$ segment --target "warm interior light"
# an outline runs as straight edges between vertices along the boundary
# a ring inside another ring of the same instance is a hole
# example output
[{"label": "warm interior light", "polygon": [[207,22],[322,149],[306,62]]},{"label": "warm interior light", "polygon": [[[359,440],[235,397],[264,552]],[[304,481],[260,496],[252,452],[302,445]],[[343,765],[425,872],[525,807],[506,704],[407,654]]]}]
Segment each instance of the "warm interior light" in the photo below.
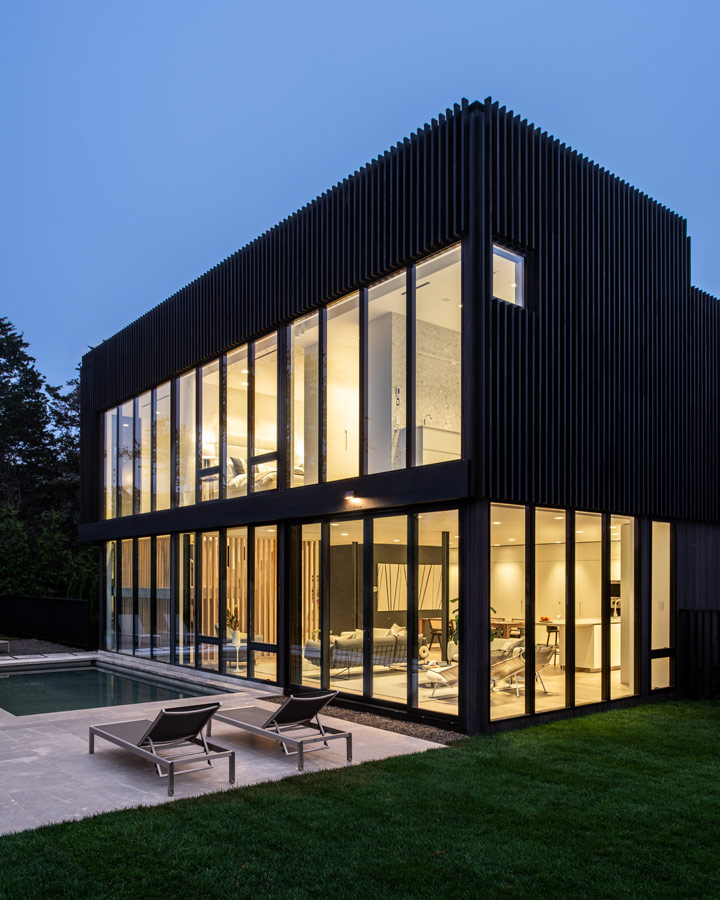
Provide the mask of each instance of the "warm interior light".
[{"label": "warm interior light", "polygon": [[576,534],[583,534],[584,532],[583,530],[580,530],[576,531]]},{"label": "warm interior light", "polygon": [[349,536],[349,533],[341,533],[341,536]]},{"label": "warm interior light", "polygon": [[493,520],[492,525],[500,525],[503,523],[499,521],[494,521]]},{"label": "warm interior light", "polygon": [[332,527],[339,527],[339,523],[330,523]]},{"label": "warm interior light", "polygon": [[400,539],[393,539],[393,542],[399,542]]},{"label": "warm interior light", "polygon": [[517,539],[513,538],[508,538],[509,543],[510,542],[513,542]]},{"label": "warm interior light", "polygon": [[564,516],[555,516],[554,518],[557,520],[564,520]]}]

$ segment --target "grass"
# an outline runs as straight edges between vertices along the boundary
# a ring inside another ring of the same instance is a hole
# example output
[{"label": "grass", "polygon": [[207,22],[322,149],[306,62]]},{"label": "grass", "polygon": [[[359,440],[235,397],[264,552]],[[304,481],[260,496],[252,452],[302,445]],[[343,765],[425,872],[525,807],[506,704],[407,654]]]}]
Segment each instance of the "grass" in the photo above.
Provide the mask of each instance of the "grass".
[{"label": "grass", "polygon": [[345,900],[380,898],[525,898],[720,897],[718,846],[720,842],[720,703],[672,702],[620,710],[489,737],[473,738],[436,751],[180,801],[153,808],[128,810],[0,838],[0,899],[103,898],[199,898],[315,898]]}]

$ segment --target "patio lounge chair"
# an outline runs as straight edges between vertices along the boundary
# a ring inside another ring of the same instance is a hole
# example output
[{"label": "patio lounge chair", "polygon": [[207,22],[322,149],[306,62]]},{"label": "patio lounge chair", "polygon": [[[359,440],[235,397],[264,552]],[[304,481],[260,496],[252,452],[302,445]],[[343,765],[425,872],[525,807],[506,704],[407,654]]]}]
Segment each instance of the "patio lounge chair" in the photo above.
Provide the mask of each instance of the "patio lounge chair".
[{"label": "patio lounge chair", "polygon": [[[350,733],[325,726],[319,721],[318,714],[337,695],[337,691],[322,691],[295,696],[291,694],[272,714],[262,707],[252,706],[223,710],[215,715],[213,721],[220,722],[240,728],[253,734],[263,736],[281,743],[285,755],[297,755],[299,772],[304,769],[304,753],[329,748],[328,741],[341,738],[346,740],[347,762],[352,761],[352,737]],[[306,745],[319,742],[323,745],[305,750]],[[288,747],[297,748],[291,751]]]},{"label": "patio lounge chair", "polygon": [[[96,737],[105,739],[155,764],[159,777],[168,777],[168,797],[174,794],[174,776],[212,767],[212,759],[228,758],[229,768],[229,783],[235,783],[235,752],[223,746],[208,741],[202,732],[220,706],[219,702],[161,710],[153,721],[141,720],[89,727],[89,754],[94,753],[94,742]],[[159,751],[183,746],[200,747],[200,752],[181,753],[173,756],[162,756]],[[176,766],[198,762],[202,764],[189,769],[178,770]]]}]

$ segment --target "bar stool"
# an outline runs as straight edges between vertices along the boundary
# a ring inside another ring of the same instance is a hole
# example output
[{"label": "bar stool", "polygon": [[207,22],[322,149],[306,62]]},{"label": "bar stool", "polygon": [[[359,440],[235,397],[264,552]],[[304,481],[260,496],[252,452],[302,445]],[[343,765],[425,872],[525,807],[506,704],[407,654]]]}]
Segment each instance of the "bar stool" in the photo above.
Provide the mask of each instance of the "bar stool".
[{"label": "bar stool", "polygon": [[551,636],[553,637],[552,646],[554,646],[554,651],[552,657],[552,664],[555,665],[554,661],[556,656],[559,656],[559,625],[549,624],[546,627],[547,634],[546,641],[546,646],[551,646]]}]

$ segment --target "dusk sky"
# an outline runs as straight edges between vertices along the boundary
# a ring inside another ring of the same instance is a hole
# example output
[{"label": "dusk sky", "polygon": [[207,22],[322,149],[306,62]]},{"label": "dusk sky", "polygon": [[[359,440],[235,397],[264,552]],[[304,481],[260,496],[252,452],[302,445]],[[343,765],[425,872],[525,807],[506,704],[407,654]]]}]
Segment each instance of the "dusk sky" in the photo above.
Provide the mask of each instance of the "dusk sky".
[{"label": "dusk sky", "polygon": [[81,355],[463,97],[482,100],[489,95],[686,218],[692,241],[693,284],[719,297],[720,116],[718,107],[720,3],[715,2],[527,2],[314,2],[129,2],[6,0],[0,29],[1,312],[23,333],[42,373],[54,384],[71,378]]}]

